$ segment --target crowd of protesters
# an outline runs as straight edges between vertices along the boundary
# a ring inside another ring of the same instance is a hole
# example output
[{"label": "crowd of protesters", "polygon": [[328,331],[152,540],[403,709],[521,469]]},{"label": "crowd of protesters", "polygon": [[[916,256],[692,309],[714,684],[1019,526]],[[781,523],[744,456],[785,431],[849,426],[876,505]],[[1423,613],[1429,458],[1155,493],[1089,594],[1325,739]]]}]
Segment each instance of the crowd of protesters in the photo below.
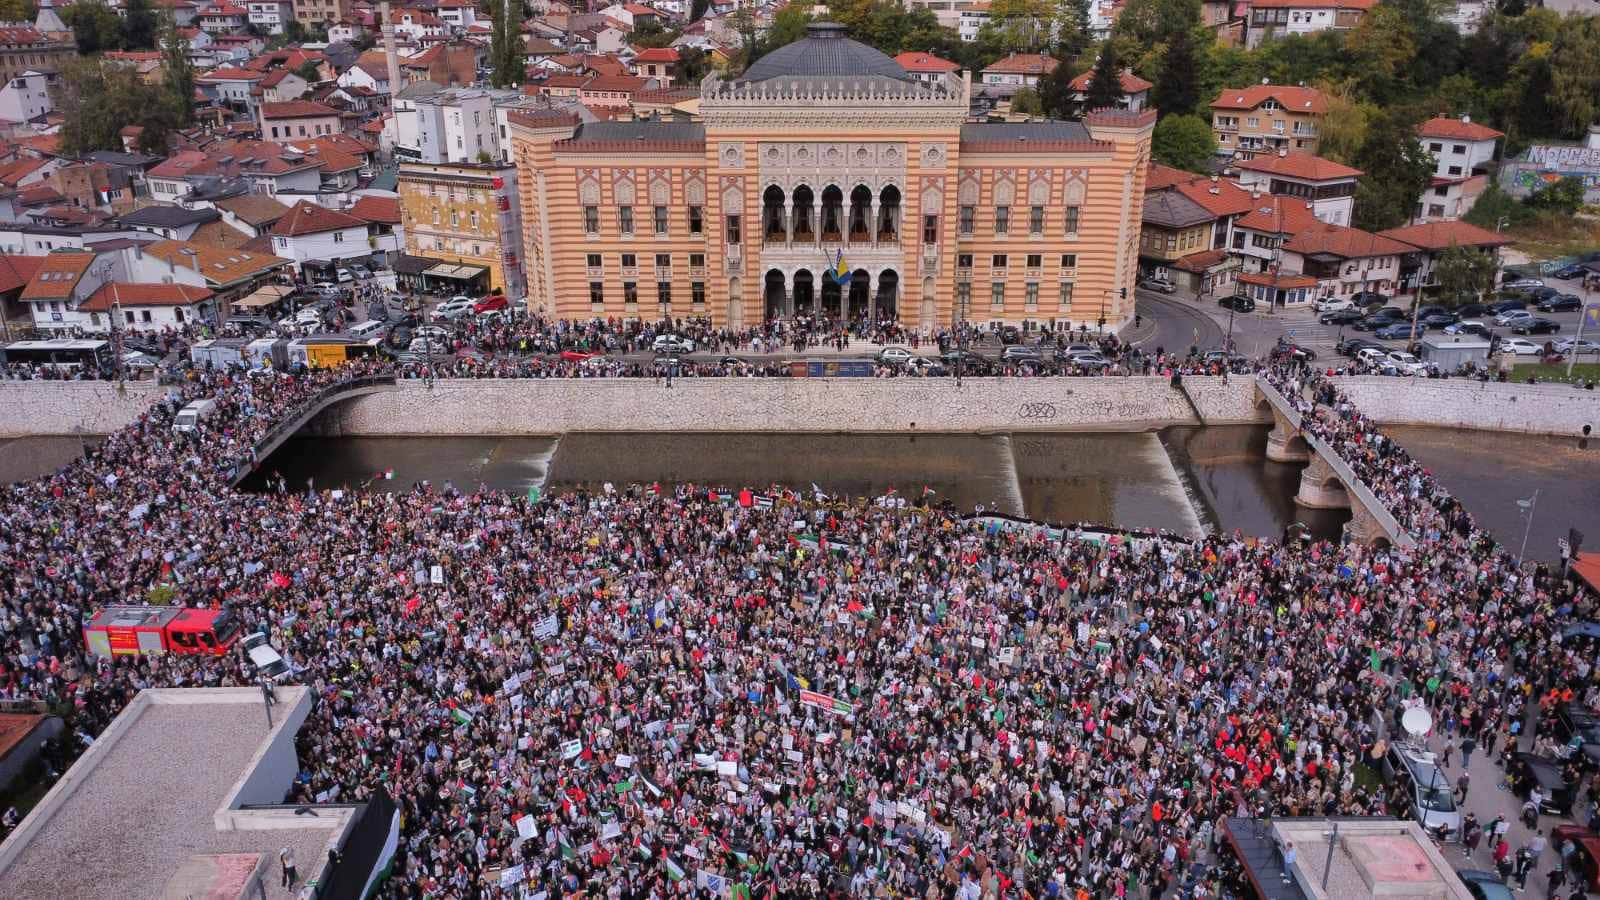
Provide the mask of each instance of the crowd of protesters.
[{"label": "crowd of protesters", "polygon": [[[1267,374],[1420,540],[1410,550],[1324,542],[1288,545],[1217,533],[1195,541],[1082,539],[961,518],[939,506],[859,503],[689,485],[639,486],[543,499],[420,483],[405,491],[232,491],[225,482],[261,436],[326,386],[379,369],[372,364],[267,377],[195,370],[137,421],[53,476],[4,488],[0,509],[0,694],[44,699],[66,714],[73,751],[81,750],[142,687],[251,684],[244,656],[91,658],[83,650],[80,620],[102,604],[139,599],[164,584],[179,604],[227,604],[282,651],[316,702],[298,737],[301,768],[288,801],[357,801],[382,788],[402,809],[402,842],[386,897],[706,896],[748,889],[750,896],[1086,897],[1242,896],[1242,875],[1220,850],[1220,821],[1230,816],[1393,813],[1393,798],[1361,787],[1355,772],[1402,701],[1425,696],[1439,721],[1475,734],[1512,734],[1531,695],[1592,687],[1588,664],[1558,640],[1562,624],[1591,602],[1549,571],[1509,559],[1433,479],[1310,369],[1286,363]],[[220,410],[190,435],[172,431],[172,414],[194,397],[217,397]]]}]

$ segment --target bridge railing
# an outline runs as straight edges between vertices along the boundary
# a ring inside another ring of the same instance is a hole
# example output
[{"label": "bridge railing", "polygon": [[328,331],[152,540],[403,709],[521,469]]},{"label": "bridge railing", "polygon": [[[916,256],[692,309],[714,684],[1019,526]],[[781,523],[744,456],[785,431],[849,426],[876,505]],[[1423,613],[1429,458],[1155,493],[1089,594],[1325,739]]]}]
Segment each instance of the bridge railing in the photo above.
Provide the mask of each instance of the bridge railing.
[{"label": "bridge railing", "polygon": [[347,394],[367,391],[375,387],[394,386],[397,382],[395,375],[374,375],[358,377],[327,386],[308,398],[295,413],[285,418],[267,432],[254,444],[252,458],[235,464],[229,478],[229,484],[237,484],[283,441],[303,427],[307,421],[332,402]]},{"label": "bridge railing", "polygon": [[1311,449],[1322,457],[1342,483],[1349,494],[1366,509],[1394,544],[1405,547],[1415,546],[1416,540],[1398,521],[1391,511],[1359,477],[1348,463],[1327,442],[1304,429],[1302,416],[1282,393],[1262,375],[1256,375],[1256,386],[1269,403],[1292,425]]}]

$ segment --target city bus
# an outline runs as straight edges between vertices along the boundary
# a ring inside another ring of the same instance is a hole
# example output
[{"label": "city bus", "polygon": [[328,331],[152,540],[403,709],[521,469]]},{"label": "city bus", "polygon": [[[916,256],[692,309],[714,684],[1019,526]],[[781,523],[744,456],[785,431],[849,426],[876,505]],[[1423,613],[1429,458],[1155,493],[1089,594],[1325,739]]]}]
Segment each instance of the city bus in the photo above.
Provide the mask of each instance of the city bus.
[{"label": "city bus", "polygon": [[114,358],[109,341],[98,340],[57,338],[46,340],[28,340],[12,342],[0,349],[0,355],[6,365],[23,364],[55,368],[62,371],[74,371],[85,368],[97,372],[111,367]]}]

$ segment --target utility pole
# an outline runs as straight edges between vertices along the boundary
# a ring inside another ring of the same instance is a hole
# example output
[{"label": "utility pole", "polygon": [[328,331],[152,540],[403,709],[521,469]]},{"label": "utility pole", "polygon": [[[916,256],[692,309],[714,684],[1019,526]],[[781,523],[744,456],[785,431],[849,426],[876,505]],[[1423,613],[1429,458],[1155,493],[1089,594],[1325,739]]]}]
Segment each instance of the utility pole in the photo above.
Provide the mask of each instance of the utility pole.
[{"label": "utility pole", "polygon": [[1572,347],[1567,359],[1566,376],[1569,380],[1572,376],[1573,368],[1577,356],[1581,351],[1585,323],[1588,317],[1592,314],[1600,318],[1600,305],[1591,306],[1588,302],[1589,290],[1587,277],[1584,282],[1585,302],[1580,308],[1577,330]]},{"label": "utility pole", "polygon": [[1517,503],[1526,517],[1525,531],[1518,557],[1519,567],[1524,560],[1526,547],[1528,540],[1540,490],[1536,488],[1533,496],[1528,500],[1518,500]]}]

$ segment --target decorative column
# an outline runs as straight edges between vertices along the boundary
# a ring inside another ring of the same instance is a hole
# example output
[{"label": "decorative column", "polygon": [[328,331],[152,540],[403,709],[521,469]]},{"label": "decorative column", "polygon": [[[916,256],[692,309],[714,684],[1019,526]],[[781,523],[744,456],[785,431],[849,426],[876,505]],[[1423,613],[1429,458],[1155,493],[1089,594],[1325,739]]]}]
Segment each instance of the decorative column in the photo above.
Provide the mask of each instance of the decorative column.
[{"label": "decorative column", "polygon": [[876,270],[869,273],[869,288],[867,302],[867,319],[869,327],[876,323],[876,303],[882,271]]},{"label": "decorative column", "polygon": [[794,233],[794,225],[792,201],[790,194],[786,193],[784,197],[784,206],[785,242],[786,246],[792,245]]}]

